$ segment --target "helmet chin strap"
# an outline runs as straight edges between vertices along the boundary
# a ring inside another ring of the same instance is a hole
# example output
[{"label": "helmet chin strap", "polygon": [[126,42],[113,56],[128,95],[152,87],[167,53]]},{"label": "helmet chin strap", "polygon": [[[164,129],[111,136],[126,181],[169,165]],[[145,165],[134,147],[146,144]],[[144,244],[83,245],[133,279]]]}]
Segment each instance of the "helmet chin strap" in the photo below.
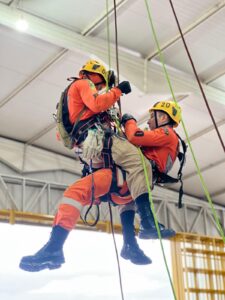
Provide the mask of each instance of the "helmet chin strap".
[{"label": "helmet chin strap", "polygon": [[154,110],[154,116],[156,128],[160,127],[158,125],[157,115],[157,112],[158,111]]},{"label": "helmet chin strap", "polygon": [[166,123],[159,125],[158,122],[157,116],[157,112],[158,111],[154,110],[154,115],[156,128],[159,128],[167,125],[171,125],[170,122],[169,120],[167,123]]}]

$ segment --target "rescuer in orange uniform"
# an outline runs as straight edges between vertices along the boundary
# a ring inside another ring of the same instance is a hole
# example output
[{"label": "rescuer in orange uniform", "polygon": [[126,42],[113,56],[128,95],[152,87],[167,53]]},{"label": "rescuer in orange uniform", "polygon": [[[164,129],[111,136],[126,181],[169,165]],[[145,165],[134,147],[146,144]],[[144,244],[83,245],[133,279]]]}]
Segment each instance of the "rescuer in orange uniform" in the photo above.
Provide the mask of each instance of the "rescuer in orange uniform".
[{"label": "rescuer in orange uniform", "polygon": [[[52,269],[60,267],[64,260],[62,248],[70,230],[75,226],[79,218],[81,209],[86,205],[90,204],[92,191],[92,185],[94,182],[94,199],[98,198],[110,192],[110,188],[112,180],[112,169],[100,169],[92,174],[77,181],[69,187],[64,193],[64,197],[62,202],[55,217],[52,233],[47,244],[34,255],[23,257],[20,264],[21,268],[28,271],[39,271],[47,268]],[[128,138],[131,142],[138,146],[142,146],[142,150],[146,158],[146,163],[151,172],[148,172],[150,183],[153,187],[154,173],[152,177],[152,167],[163,173],[167,173],[171,168],[177,156],[179,144],[177,136],[173,128],[179,125],[181,117],[181,112],[179,106],[173,102],[162,101],[155,104],[150,110],[150,118],[148,123],[151,131],[143,131],[137,127],[135,119],[130,115],[127,114],[123,116],[122,123],[125,127],[125,131]],[[139,238],[156,238],[156,230],[153,216],[150,208],[147,187],[136,199],[135,197],[135,202],[141,221],[141,228],[139,234]],[[125,225],[131,228],[127,235],[132,234],[134,210],[130,201],[123,202],[131,204],[130,209],[122,211],[121,217],[129,211],[133,213],[129,218],[125,220]],[[166,229],[162,224],[158,224],[163,238],[172,237],[176,233],[171,229]],[[132,244],[127,247],[126,242],[121,252],[121,256],[132,261],[129,250],[132,249]],[[131,172],[136,165],[132,165],[132,160],[130,160],[131,164]],[[130,156],[130,152],[123,152],[125,156]],[[136,177],[137,185],[140,178]],[[123,232],[126,236],[127,232]]]}]

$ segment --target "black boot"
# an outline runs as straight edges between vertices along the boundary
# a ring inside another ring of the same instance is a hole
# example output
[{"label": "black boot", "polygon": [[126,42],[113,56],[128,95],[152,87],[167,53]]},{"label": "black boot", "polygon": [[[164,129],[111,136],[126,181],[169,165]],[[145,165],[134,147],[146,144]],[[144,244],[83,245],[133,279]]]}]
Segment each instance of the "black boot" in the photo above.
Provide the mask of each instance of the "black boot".
[{"label": "black boot", "polygon": [[[151,210],[149,201],[149,197],[147,193],[140,195],[135,201],[137,208],[138,213],[140,217],[141,223],[141,224],[138,237],[141,239],[158,239],[158,233],[155,224],[153,215]],[[159,229],[160,229],[161,237],[164,239],[168,239],[176,235],[176,232],[172,229],[166,229],[165,226],[160,223],[158,223]]]},{"label": "black boot", "polygon": [[52,228],[52,230],[49,241],[35,254],[31,256],[24,256],[21,260],[19,267],[24,270],[26,271],[33,272],[37,272],[48,268],[49,269],[56,269],[61,267],[61,266],[65,261],[63,251],[63,245],[69,233],[69,231],[58,225]]},{"label": "black boot", "polygon": [[135,235],[134,218],[135,212],[131,210],[129,210],[121,213],[120,215],[122,227],[124,243],[120,254],[124,259],[129,260],[133,263],[139,265],[144,265],[149,264],[152,262],[150,258],[146,256],[142,250],[139,247],[136,240]]}]

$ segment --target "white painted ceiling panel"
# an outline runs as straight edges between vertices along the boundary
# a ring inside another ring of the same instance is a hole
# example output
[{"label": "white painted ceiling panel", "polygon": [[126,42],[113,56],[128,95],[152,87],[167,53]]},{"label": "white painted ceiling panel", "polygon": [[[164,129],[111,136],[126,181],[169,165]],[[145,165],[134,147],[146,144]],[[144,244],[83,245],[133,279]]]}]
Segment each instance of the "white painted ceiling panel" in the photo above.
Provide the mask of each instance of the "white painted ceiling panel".
[{"label": "white painted ceiling panel", "polygon": [[83,28],[94,21],[101,11],[102,12],[105,8],[105,1],[91,0],[56,0],[49,0],[47,1],[43,0],[39,0],[38,3],[34,0],[24,0],[20,2],[20,8],[27,12],[39,17],[47,20],[53,23],[59,24],[61,26],[69,28],[77,32],[81,32]]},{"label": "white painted ceiling panel", "polygon": [[51,84],[60,87],[63,91],[65,87],[65,86],[70,83],[66,79],[70,77],[75,77],[79,75],[79,71],[83,62],[89,59],[89,56],[87,55],[82,54],[78,52],[74,52],[68,51],[63,57],[63,59],[61,59],[52,65],[39,76],[38,78]]},{"label": "white painted ceiling panel", "polygon": [[[0,97],[1,101],[6,97],[17,87],[27,79],[27,76],[20,74],[19,74],[13,70],[8,69],[8,67],[4,67],[0,66],[0,76],[1,80]],[[1,49],[0,51],[1,53]]]},{"label": "white painted ceiling panel", "polygon": [[[224,28],[225,8],[204,22],[204,25],[200,25],[185,36],[185,39],[189,50],[194,62],[197,72],[201,73],[206,71],[214,65],[221,61],[225,59],[225,49]],[[188,73],[192,74],[192,69],[185,50],[182,41],[179,41],[169,48],[164,51],[164,57],[168,64],[178,69]]]},{"label": "white painted ceiling panel", "polygon": [[20,92],[20,93],[4,106],[0,109],[0,117],[2,126],[1,129],[1,134],[8,137],[20,140],[25,141],[29,140],[33,135],[37,133],[51,123],[53,119],[51,114],[55,112],[56,103],[59,96],[61,92],[61,89],[39,80],[32,83],[25,89]]},{"label": "white painted ceiling panel", "polygon": [[47,62],[51,57],[52,55],[56,54],[59,48],[51,44],[24,34],[13,31],[5,27],[0,27],[0,36],[1,42],[0,53],[1,59],[0,66],[5,67],[18,73],[18,74],[29,75],[35,71],[43,64]]}]

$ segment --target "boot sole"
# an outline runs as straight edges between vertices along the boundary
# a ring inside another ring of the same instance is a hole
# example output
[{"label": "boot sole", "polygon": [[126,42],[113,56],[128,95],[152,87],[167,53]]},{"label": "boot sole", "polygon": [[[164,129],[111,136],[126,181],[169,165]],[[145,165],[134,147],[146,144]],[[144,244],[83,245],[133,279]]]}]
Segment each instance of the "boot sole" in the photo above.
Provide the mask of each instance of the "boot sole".
[{"label": "boot sole", "polygon": [[140,265],[144,265],[151,264],[152,262],[152,260],[144,261],[140,262],[142,261],[138,261],[131,258],[130,257],[123,254],[120,254],[121,257],[126,260],[130,260],[133,264]]},{"label": "boot sole", "polygon": [[19,267],[23,270],[25,271],[32,272],[38,272],[43,270],[46,269],[52,270],[60,268],[62,264],[60,263],[48,262],[49,263],[39,264],[32,263],[34,264],[28,264],[20,263]]}]

